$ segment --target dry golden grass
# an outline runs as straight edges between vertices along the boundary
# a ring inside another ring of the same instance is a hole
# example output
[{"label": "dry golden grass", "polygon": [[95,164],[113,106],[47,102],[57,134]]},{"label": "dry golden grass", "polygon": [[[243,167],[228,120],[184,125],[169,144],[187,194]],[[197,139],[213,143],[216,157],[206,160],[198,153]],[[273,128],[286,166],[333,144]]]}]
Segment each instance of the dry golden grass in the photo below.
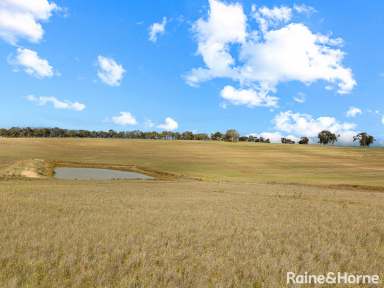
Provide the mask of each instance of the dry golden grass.
[{"label": "dry golden grass", "polygon": [[[286,271],[322,274],[330,271],[380,275],[384,281],[384,230],[383,149],[330,148],[313,146],[295,146],[153,141],[28,139],[0,139],[0,168],[5,169],[17,161],[38,158],[50,161],[83,162],[89,165],[133,165],[210,181],[183,180],[167,181],[109,181],[105,182],[7,179],[0,180],[0,287],[260,287],[273,288],[286,287]],[[353,190],[326,186],[330,184],[357,185]],[[262,184],[271,181],[286,183],[294,182],[314,185]],[[369,185],[372,190],[363,190],[359,185]],[[367,165],[366,160],[372,161],[372,165]]]},{"label": "dry golden grass", "polygon": [[5,179],[22,178],[42,178],[51,177],[53,174],[54,164],[44,160],[40,159],[30,159],[28,160],[23,160],[17,161],[13,164],[7,167],[0,170],[0,177]]},{"label": "dry golden grass", "polygon": [[287,145],[244,143],[220,143],[214,142],[180,141],[123,140],[117,139],[110,140],[80,139],[0,139],[0,168],[13,164],[15,160],[21,160],[38,158],[51,161],[80,162],[91,164],[135,165],[141,168],[185,176],[217,181],[234,181],[268,183],[272,182],[285,183],[362,185],[384,187],[384,148],[367,148],[325,147],[310,145]]},{"label": "dry golden grass", "polygon": [[250,184],[189,182],[102,182],[91,185],[87,182],[64,182],[44,180],[30,181],[5,181],[0,187],[0,241],[1,245],[0,262],[0,287],[272,287],[285,287],[286,271],[322,273],[329,271],[345,271],[357,273],[380,274],[383,280],[384,246],[384,194],[375,192],[347,191],[302,186]]}]

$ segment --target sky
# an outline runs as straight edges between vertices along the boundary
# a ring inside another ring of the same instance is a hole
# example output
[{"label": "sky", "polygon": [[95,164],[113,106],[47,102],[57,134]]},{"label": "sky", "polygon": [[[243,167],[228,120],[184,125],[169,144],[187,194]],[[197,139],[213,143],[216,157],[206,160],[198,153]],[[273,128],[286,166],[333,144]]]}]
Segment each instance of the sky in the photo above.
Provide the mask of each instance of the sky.
[{"label": "sky", "polygon": [[1,100],[0,127],[58,127],[72,129],[107,130],[140,130],[212,132],[234,128],[244,135],[252,134],[267,137],[277,141],[282,137],[298,138],[302,136],[314,137],[322,130],[329,130],[340,135],[340,142],[349,143],[356,133],[365,131],[375,136],[380,144],[384,137],[384,101],[382,95],[384,88],[384,40],[381,35],[384,30],[384,1],[371,1],[369,5],[358,0],[344,1],[307,0],[303,1],[241,0],[116,1],[34,0],[0,0],[0,54]]}]

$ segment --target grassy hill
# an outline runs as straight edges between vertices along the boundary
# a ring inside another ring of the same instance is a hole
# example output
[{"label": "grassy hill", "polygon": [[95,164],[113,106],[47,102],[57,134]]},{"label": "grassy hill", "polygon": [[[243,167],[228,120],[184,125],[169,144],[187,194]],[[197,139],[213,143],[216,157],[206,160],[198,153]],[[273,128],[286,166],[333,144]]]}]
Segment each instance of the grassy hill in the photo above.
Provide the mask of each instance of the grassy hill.
[{"label": "grassy hill", "polygon": [[265,183],[295,183],[329,185],[337,184],[348,185],[363,185],[384,187],[384,148],[336,147],[324,147],[316,145],[291,145],[269,144],[213,142],[178,141],[126,140],[62,139],[0,139],[0,167],[5,167],[15,161],[36,158],[48,160],[65,161],[103,164],[136,165],[145,168],[208,180],[252,182]]},{"label": "grassy hill", "polygon": [[[383,280],[384,246],[384,150],[332,147],[237,143],[67,139],[0,139],[0,170],[6,171],[9,177],[0,179],[0,287],[87,287],[249,287],[264,288],[291,287],[286,284],[286,272],[322,274],[341,271],[358,274],[379,275]],[[87,163],[87,166],[138,166],[183,176],[161,181],[61,181],[48,177],[53,161]],[[35,175],[46,174],[44,178],[18,178],[11,175]],[[287,185],[286,183],[317,184],[313,185]],[[346,287],[342,284],[331,287]],[[270,182],[281,184],[264,184]]]}]

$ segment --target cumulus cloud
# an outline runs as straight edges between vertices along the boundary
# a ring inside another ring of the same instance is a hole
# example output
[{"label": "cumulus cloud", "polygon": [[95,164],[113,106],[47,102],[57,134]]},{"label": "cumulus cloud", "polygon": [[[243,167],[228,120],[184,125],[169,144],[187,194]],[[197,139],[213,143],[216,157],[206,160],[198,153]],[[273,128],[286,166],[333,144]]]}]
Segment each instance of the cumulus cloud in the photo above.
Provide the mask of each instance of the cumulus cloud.
[{"label": "cumulus cloud", "polygon": [[346,113],[346,116],[352,118],[362,114],[362,110],[359,108],[355,107],[351,106],[353,107],[350,107]]},{"label": "cumulus cloud", "polygon": [[44,106],[48,104],[52,104],[55,109],[73,110],[76,111],[82,111],[87,107],[83,104],[78,102],[73,102],[65,100],[66,101],[62,101],[52,96],[41,96],[37,97],[33,95],[30,95],[26,97],[27,100],[35,103],[40,106]]},{"label": "cumulus cloud", "polygon": [[122,65],[118,64],[114,59],[99,55],[97,59],[98,61],[98,70],[97,74],[101,81],[106,84],[110,86],[120,86],[122,80],[125,72],[125,70]]},{"label": "cumulus cloud", "polygon": [[246,64],[241,70],[241,76],[245,81],[258,82],[274,90],[279,83],[291,81],[299,81],[306,84],[321,80],[337,85],[339,94],[345,94],[350,92],[356,84],[353,78],[351,69],[343,67],[341,63],[344,57],[344,53],[338,48],[334,46],[336,40],[332,39],[327,36],[314,34],[304,24],[294,23],[286,26],[280,29],[268,31],[264,35],[264,41],[255,41],[246,43],[242,48],[240,57]]},{"label": "cumulus cloud", "polygon": [[23,48],[17,48],[17,55],[9,60],[9,63],[14,66],[16,71],[21,69],[30,75],[40,79],[43,78],[50,77],[54,76],[54,70],[47,60],[44,59],[39,56],[38,53],[32,50]]},{"label": "cumulus cloud", "polygon": [[130,125],[136,125],[137,123],[137,121],[133,115],[129,112],[119,112],[121,113],[117,116],[112,117],[112,122],[117,125],[125,126]]},{"label": "cumulus cloud", "polygon": [[149,40],[152,42],[157,42],[159,36],[165,33],[165,31],[167,23],[167,18],[165,17],[163,17],[162,22],[157,23],[153,23],[149,28]]},{"label": "cumulus cloud", "polygon": [[166,131],[173,131],[177,129],[178,128],[178,124],[175,120],[170,117],[167,117],[163,123],[157,126],[160,129],[162,129]]},{"label": "cumulus cloud", "polygon": [[210,8],[208,20],[201,19],[197,20],[193,26],[193,31],[195,32],[198,43],[198,54],[201,55],[207,68],[201,68],[193,69],[186,77],[186,82],[193,86],[197,85],[201,82],[217,77],[236,77],[232,67],[235,62],[229,51],[229,44],[244,43],[246,39],[247,31],[246,33],[247,18],[240,4],[225,4],[216,0],[209,0]]},{"label": "cumulus cloud", "polygon": [[46,21],[51,17],[53,12],[59,8],[55,3],[45,0],[0,0],[0,38],[12,44],[16,44],[19,39],[22,38],[35,43],[40,41],[43,37],[44,31],[41,23]]},{"label": "cumulus cloud", "polygon": [[295,113],[291,111],[285,111],[287,112],[282,112],[275,116],[273,121],[277,130],[288,133],[292,133],[293,135],[300,136],[317,137],[318,133],[324,130],[328,130],[336,134],[340,135],[340,142],[352,143],[353,137],[357,133],[353,130],[356,128],[356,124],[352,123],[344,122],[339,122],[336,118],[332,117],[326,116],[315,118],[308,114]]},{"label": "cumulus cloud", "polygon": [[198,46],[197,53],[202,57],[205,67],[193,68],[185,77],[186,82],[192,86],[197,86],[201,83],[216,78],[225,78],[238,82],[242,88],[249,88],[263,94],[276,93],[279,84],[291,81],[298,81],[307,85],[317,81],[325,81],[327,88],[336,88],[339,94],[348,94],[356,84],[351,69],[343,65],[345,54],[341,49],[342,39],[312,32],[304,23],[291,23],[292,14],[297,12],[304,13],[303,7],[290,8],[285,6],[269,8],[253,6],[252,12],[258,23],[258,29],[252,26],[240,4],[227,4],[218,0],[209,0],[210,7],[208,17],[198,19],[193,26]]},{"label": "cumulus cloud", "polygon": [[266,32],[272,25],[272,27],[278,25],[282,23],[286,23],[290,21],[292,17],[292,10],[290,7],[284,6],[269,8],[265,6],[261,7],[262,8],[257,9],[255,5],[253,6],[252,7],[253,17],[256,19],[260,26],[261,31]]},{"label": "cumulus cloud", "polygon": [[237,89],[231,86],[225,86],[221,92],[221,97],[229,102],[234,105],[245,105],[251,107],[277,107],[278,101],[277,97],[267,95],[261,91],[261,92],[250,89]]}]

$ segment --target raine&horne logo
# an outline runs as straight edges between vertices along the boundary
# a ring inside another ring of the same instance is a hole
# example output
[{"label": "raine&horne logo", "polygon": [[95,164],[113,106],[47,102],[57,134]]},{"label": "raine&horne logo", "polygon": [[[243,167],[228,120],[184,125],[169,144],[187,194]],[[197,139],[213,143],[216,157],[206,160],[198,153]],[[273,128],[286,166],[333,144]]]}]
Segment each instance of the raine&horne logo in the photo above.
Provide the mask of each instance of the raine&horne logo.
[{"label": "raine&horne logo", "polygon": [[303,274],[297,274],[293,272],[287,272],[287,284],[316,284],[323,285],[333,284],[360,285],[364,284],[377,285],[381,284],[379,275],[369,275],[353,274],[345,272],[329,272],[326,274],[311,274],[307,272]]}]

